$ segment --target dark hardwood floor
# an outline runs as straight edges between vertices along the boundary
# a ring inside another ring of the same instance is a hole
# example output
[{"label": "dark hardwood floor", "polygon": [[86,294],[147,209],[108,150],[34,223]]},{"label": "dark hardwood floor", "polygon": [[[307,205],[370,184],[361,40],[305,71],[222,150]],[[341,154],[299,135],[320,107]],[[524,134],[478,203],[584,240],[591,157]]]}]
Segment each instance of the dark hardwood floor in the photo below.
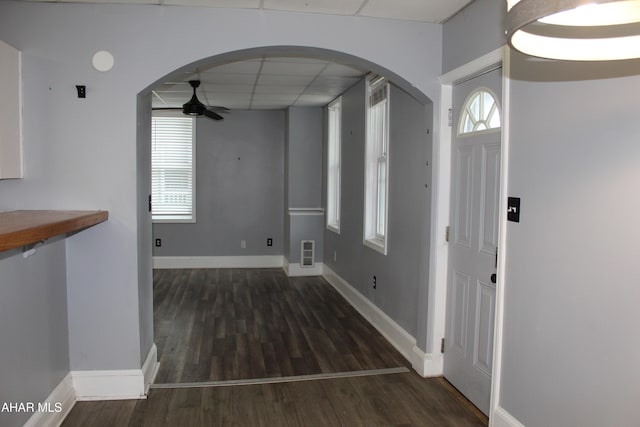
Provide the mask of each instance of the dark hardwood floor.
[{"label": "dark hardwood floor", "polygon": [[423,379],[412,371],[408,372],[263,384],[211,386],[211,382],[324,374],[407,367],[407,361],[322,278],[288,278],[281,269],[196,269],[190,270],[155,270],[154,275],[154,305],[155,341],[158,348],[160,367],[156,380],[157,388],[152,388],[146,400],[77,402],[64,423],[63,427],[160,426],[487,426],[487,418],[442,378]]},{"label": "dark hardwood floor", "polygon": [[381,426],[458,427],[487,426],[486,419],[464,403],[444,380],[438,378],[422,379],[414,372],[407,373],[287,383],[204,388],[153,389],[146,400],[78,402],[64,422],[63,427],[162,426],[267,426],[271,427],[296,426]]},{"label": "dark hardwood floor", "polygon": [[280,269],[194,269],[190,270],[155,270],[154,275],[154,305],[155,342],[158,348],[160,368],[155,383],[176,383],[264,378],[378,369],[407,366],[406,360],[321,277],[290,278]]}]

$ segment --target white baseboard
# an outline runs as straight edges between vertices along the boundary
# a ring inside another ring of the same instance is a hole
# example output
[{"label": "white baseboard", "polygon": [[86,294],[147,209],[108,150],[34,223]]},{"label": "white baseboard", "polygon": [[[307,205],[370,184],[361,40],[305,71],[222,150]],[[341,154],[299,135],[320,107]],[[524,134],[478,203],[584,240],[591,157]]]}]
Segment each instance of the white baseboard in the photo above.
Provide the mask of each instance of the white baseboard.
[{"label": "white baseboard", "polygon": [[323,277],[369,322],[409,361],[416,372],[424,377],[442,375],[442,366],[441,355],[428,354],[419,349],[415,338],[405,330],[386,314],[330,268],[324,264]]},{"label": "white baseboard", "polygon": [[[68,373],[65,377],[43,402],[41,402],[43,408],[49,409],[35,412],[24,425],[24,427],[56,427],[60,426],[75,404],[76,398],[73,386],[72,374]],[[56,412],[59,408],[60,412]]]},{"label": "white baseboard", "polygon": [[494,410],[492,415],[489,420],[489,427],[526,427],[521,423],[514,417],[501,407],[497,405]]},{"label": "white baseboard", "polygon": [[156,269],[209,268],[279,268],[283,266],[283,256],[279,255],[273,256],[153,256],[153,268]]},{"label": "white baseboard", "polygon": [[144,391],[145,395],[147,395],[151,384],[153,384],[155,380],[160,365],[158,361],[157,352],[157,348],[154,342],[152,346],[142,367],[142,371],[144,380]]},{"label": "white baseboard", "polygon": [[131,369],[129,370],[102,370],[80,371],[72,371],[73,384],[76,392],[77,401],[107,400],[145,399],[145,391],[144,376],[141,369]]},{"label": "white baseboard", "polygon": [[314,276],[321,276],[323,273],[323,263],[315,263],[313,267],[303,267],[298,263],[289,264],[286,258],[283,267],[289,277]]},{"label": "white baseboard", "polygon": [[145,399],[150,385],[155,378],[159,365],[157,359],[157,347],[153,344],[141,369],[113,370],[72,371],[71,373],[77,401],[108,400],[141,399]]},{"label": "white baseboard", "polygon": [[412,361],[412,366],[416,372],[424,378],[431,377],[438,377],[443,375],[443,355],[440,353],[426,353],[416,346],[413,347],[414,358]]}]

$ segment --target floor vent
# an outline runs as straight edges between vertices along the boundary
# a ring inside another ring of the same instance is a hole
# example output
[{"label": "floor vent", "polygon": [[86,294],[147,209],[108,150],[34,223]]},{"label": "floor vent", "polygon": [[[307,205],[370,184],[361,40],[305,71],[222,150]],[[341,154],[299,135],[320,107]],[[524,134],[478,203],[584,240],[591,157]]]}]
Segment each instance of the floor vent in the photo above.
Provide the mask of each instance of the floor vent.
[{"label": "floor vent", "polygon": [[314,263],[315,241],[313,240],[303,240],[301,243],[301,267],[314,267]]}]

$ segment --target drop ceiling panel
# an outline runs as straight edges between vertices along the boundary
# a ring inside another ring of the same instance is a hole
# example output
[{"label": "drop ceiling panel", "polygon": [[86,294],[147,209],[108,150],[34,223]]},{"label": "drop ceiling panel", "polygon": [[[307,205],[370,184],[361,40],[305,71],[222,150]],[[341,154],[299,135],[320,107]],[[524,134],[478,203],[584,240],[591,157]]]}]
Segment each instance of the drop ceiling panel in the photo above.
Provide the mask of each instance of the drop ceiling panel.
[{"label": "drop ceiling panel", "polygon": [[356,69],[352,67],[339,64],[335,63],[330,63],[321,73],[321,75],[325,75],[339,77],[358,77],[365,73],[366,73],[366,70]]},{"label": "drop ceiling panel", "polygon": [[332,101],[335,97],[328,95],[312,95],[302,94],[298,99],[295,105],[299,105],[299,103],[310,103],[314,105],[321,106],[325,105]]},{"label": "drop ceiling panel", "polygon": [[262,61],[242,61],[240,62],[235,62],[214,67],[200,70],[200,75],[206,74],[212,72],[216,74],[224,73],[237,74],[254,74],[258,72]]},{"label": "drop ceiling panel", "polygon": [[256,9],[260,8],[260,0],[162,0],[161,4],[172,5],[201,6],[225,8],[239,8]]},{"label": "drop ceiling panel", "polygon": [[225,84],[248,85],[252,85],[255,83],[256,75],[252,74],[239,74],[223,73],[219,74],[213,73],[209,73],[207,74],[202,74],[200,77],[201,80],[207,83]]},{"label": "drop ceiling panel", "polygon": [[217,94],[252,94],[254,86],[252,85],[226,84],[216,84],[202,83],[201,85],[202,91],[206,92],[207,94],[215,96]]},{"label": "drop ceiling panel", "polygon": [[294,94],[299,95],[305,88],[305,86],[297,85],[286,86],[266,85],[262,85],[258,84],[254,89],[254,93],[258,95],[267,94],[288,94],[286,95]]},{"label": "drop ceiling panel", "polygon": [[281,62],[272,62],[266,61],[263,65],[261,73],[267,75],[298,76],[315,76],[323,70],[326,66],[326,64],[320,63],[303,63]]},{"label": "drop ceiling panel", "polygon": [[368,0],[362,9],[359,14],[365,16],[384,18],[391,18],[407,20],[412,20],[424,22],[441,23],[453,15],[472,0],[447,0],[443,1],[407,0]]},{"label": "drop ceiling panel", "polygon": [[292,85],[297,86],[301,86],[305,87],[313,80],[314,76],[304,76],[282,75],[268,75],[262,74],[259,76],[258,83],[260,85],[271,85],[288,86]]},{"label": "drop ceiling panel", "polygon": [[263,8],[266,9],[315,13],[321,13],[345,15],[354,15],[365,1],[363,0],[307,0],[303,1],[297,0],[264,0]]}]

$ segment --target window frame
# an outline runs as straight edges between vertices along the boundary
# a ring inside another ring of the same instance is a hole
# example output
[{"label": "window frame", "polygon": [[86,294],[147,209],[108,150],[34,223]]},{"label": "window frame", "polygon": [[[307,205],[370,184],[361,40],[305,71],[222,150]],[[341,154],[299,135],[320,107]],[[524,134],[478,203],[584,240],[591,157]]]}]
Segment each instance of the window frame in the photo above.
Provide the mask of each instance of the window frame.
[{"label": "window frame", "polygon": [[[366,126],[365,149],[365,196],[363,242],[364,245],[385,255],[387,254],[389,205],[390,137],[390,83],[385,79],[378,76],[371,76],[367,78],[366,91],[366,112],[365,116]],[[382,133],[378,138],[374,136],[376,124]],[[381,165],[384,165],[384,178],[381,186]],[[381,120],[374,120],[374,114],[378,115]],[[380,218],[381,209],[385,218]],[[382,107],[382,114],[376,113]],[[380,197],[384,197],[382,203]]]},{"label": "window frame", "polygon": [[[150,164],[151,178],[151,193],[152,197],[151,204],[151,217],[152,223],[196,223],[196,121],[195,117],[189,117],[179,112],[161,111],[154,111],[151,120],[151,160]],[[178,118],[190,120],[192,125],[191,146],[191,170],[192,174],[191,179],[191,215],[184,215],[176,214],[154,215],[153,208],[154,204],[153,189],[153,172],[154,168],[153,157],[154,132],[153,127],[153,120],[160,118]]]},{"label": "window frame", "polygon": [[[499,132],[502,127],[502,113],[499,101],[495,93],[490,89],[486,87],[479,87],[468,95],[463,105],[463,107],[458,120],[457,129],[457,137],[465,137],[488,133]],[[486,121],[483,117],[475,123],[486,123],[486,128],[478,130],[463,131],[467,116],[474,116],[470,112],[470,108],[472,103],[476,97],[480,97],[480,101],[479,108],[484,112],[484,108],[482,105],[482,97],[485,93],[489,95],[493,101],[492,109],[495,108],[495,112],[491,115],[491,111],[487,114]],[[498,126],[493,127],[489,127],[492,115],[496,113],[499,121]]]},{"label": "window frame", "polygon": [[338,97],[327,106],[327,193],[326,216],[326,228],[331,231],[340,234],[341,205],[342,149],[342,97]]}]

